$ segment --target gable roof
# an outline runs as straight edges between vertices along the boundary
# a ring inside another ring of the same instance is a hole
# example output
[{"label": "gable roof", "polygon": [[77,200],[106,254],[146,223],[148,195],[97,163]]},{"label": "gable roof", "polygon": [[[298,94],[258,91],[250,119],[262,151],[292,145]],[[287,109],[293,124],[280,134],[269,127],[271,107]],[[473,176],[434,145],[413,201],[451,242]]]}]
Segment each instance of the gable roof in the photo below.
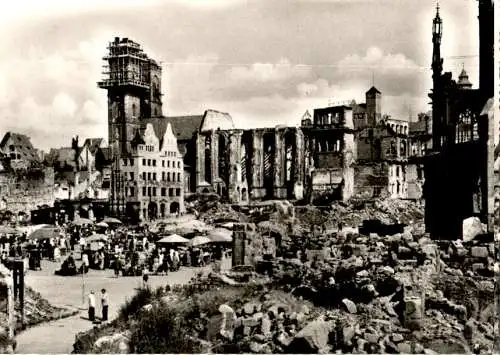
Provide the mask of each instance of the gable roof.
[{"label": "gable roof", "polygon": [[11,139],[11,143],[16,149],[17,153],[21,154],[21,158],[30,161],[41,161],[37,151],[33,146],[30,139],[27,135],[11,132],[7,132],[0,143],[0,147],[5,153],[9,153],[9,149],[7,149],[6,145]]},{"label": "gable roof", "polygon": [[200,130],[203,121],[204,115],[193,115],[189,116],[182,116],[160,117],[149,118],[142,120],[141,129],[145,130],[147,123],[152,123],[155,133],[159,139],[162,139],[165,133],[168,123],[170,123],[172,127],[173,132],[177,140],[188,140],[192,138],[194,134]]},{"label": "gable roof", "polygon": [[413,122],[409,122],[409,133],[418,133],[422,132],[426,133],[427,128],[427,124],[426,122],[422,120],[422,121]]},{"label": "gable roof", "polygon": [[89,151],[93,154],[95,154],[97,150],[103,142],[104,140],[104,138],[87,138],[84,143],[83,146],[88,146]]},{"label": "gable roof", "polygon": [[63,147],[61,148],[52,148],[46,156],[46,160],[51,166],[56,164],[60,165],[76,166],[75,157],[75,150],[70,147]]}]

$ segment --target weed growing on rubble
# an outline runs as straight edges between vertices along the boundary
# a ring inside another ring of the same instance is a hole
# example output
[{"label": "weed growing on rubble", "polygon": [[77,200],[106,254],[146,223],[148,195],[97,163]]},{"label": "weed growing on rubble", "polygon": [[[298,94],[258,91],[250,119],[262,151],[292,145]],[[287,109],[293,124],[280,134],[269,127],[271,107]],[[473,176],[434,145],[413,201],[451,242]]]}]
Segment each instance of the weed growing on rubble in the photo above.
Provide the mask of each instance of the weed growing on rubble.
[{"label": "weed growing on rubble", "polygon": [[153,295],[152,291],[148,288],[140,288],[134,295],[131,299],[126,300],[125,304],[121,306],[119,313],[119,319],[124,321],[128,321],[131,317],[136,315],[142,308],[144,306],[152,301]]},{"label": "weed growing on rubble", "polygon": [[200,350],[196,342],[192,341],[188,333],[188,329],[185,325],[185,317],[180,317],[177,311],[170,308],[165,303],[160,303],[153,311],[140,318],[136,326],[133,327],[130,342],[131,353],[199,353]]}]

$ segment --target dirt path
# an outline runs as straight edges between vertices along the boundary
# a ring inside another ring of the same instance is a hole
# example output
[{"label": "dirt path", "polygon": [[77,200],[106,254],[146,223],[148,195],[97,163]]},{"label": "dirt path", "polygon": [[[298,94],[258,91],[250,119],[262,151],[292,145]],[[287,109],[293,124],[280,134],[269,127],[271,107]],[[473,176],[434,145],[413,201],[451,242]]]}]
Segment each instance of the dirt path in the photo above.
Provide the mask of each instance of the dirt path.
[{"label": "dirt path", "polygon": [[[16,338],[17,344],[16,353],[22,354],[31,353],[71,353],[76,333],[90,329],[93,325],[87,320],[83,318],[88,314],[82,301],[82,288],[86,296],[91,289],[98,292],[103,288],[107,289],[110,305],[109,316],[112,320],[117,314],[119,307],[126,299],[134,294],[135,288],[141,284],[141,277],[124,277],[114,278],[112,270],[99,271],[91,270],[84,278],[78,277],[61,277],[53,275],[53,271],[57,266],[49,262],[44,262],[43,271],[31,272],[26,276],[26,283],[54,305],[62,305],[81,309],[80,313],[75,316],[39,325],[21,332]],[[151,287],[163,286],[167,284],[186,284],[200,269],[198,268],[182,268],[178,271],[170,273],[166,276],[150,276]]]}]

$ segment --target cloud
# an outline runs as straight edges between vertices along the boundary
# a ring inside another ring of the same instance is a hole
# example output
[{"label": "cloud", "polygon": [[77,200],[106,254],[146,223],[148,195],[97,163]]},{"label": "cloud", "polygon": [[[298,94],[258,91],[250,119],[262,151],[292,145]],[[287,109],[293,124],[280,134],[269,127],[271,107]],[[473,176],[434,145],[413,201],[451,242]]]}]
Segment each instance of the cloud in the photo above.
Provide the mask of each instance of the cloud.
[{"label": "cloud", "polygon": [[[376,85],[384,94],[384,108],[397,115],[406,114],[410,102],[415,101],[414,111],[424,109],[421,87],[426,81],[419,77],[420,69],[416,63],[401,53],[385,53],[377,47],[369,47],[363,55],[355,54],[348,55],[330,66],[317,66],[294,63],[286,57],[274,62],[258,62],[247,65],[225,63],[217,53],[195,54],[175,60],[165,68],[163,82],[165,115],[199,114],[209,108],[230,112],[238,125],[243,127],[272,126],[279,124],[297,124],[305,111],[326,106],[332,101],[355,99],[362,102],[364,98],[364,93],[371,85],[371,71],[376,72]],[[30,133],[34,144],[45,149],[50,147],[68,145],[71,137],[77,134],[82,137],[95,136],[107,137],[107,101],[105,91],[97,89],[96,82],[101,76],[102,56],[109,36],[101,33],[86,41],[77,42],[71,49],[45,54],[40,48],[33,46],[22,60],[7,59],[0,67],[0,88],[1,116],[11,118],[0,125],[2,131],[13,130]],[[14,64],[24,69],[20,71],[6,70]]]},{"label": "cloud", "polygon": [[256,63],[249,66],[237,66],[230,69],[228,73],[231,80],[238,81],[248,81],[252,82],[257,81],[268,83],[296,78],[308,78],[311,74],[311,67],[292,65],[288,59],[281,59],[278,63],[274,64],[270,63]]},{"label": "cloud", "polygon": [[292,64],[289,59],[284,58],[275,63],[256,63],[249,65],[225,65],[216,54],[191,56],[180,62],[186,64],[176,64],[170,70],[168,76],[170,94],[167,94],[169,113],[181,114],[187,112],[194,114],[199,113],[208,108],[213,108],[231,113],[237,125],[250,126],[272,126],[285,123],[294,124],[299,121],[304,111],[326,106],[331,102],[350,100],[364,101],[366,92],[372,84],[372,73],[376,73],[376,86],[383,92],[383,105],[389,115],[407,118],[410,106],[415,114],[420,111],[427,111],[428,107],[425,87],[427,76],[416,63],[401,53],[387,53],[376,47],[369,47],[363,55],[354,54],[346,56],[335,64],[328,67]]},{"label": "cloud", "polygon": [[[74,48],[46,55],[40,48],[32,46],[25,57],[6,58],[0,66],[0,115],[5,118],[0,122],[0,131],[5,132],[10,130],[31,134],[34,145],[44,149],[56,146],[66,146],[70,144],[70,138],[76,134],[105,136],[107,115],[105,92],[98,90],[95,83],[100,77],[103,41],[101,37],[94,40],[76,43]],[[14,70],[11,68],[23,68]]]}]

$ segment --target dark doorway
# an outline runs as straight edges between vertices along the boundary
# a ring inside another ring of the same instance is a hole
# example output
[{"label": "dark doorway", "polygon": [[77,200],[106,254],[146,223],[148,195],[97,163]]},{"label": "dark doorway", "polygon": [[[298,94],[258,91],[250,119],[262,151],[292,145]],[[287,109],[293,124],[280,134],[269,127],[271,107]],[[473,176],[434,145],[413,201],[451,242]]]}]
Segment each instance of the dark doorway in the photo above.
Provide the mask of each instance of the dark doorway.
[{"label": "dark doorway", "polygon": [[170,206],[170,212],[171,214],[175,214],[175,213],[179,212],[179,210],[180,206],[178,202],[172,202]]},{"label": "dark doorway", "polygon": [[150,220],[155,219],[157,218],[158,210],[157,204],[154,202],[150,202],[148,206],[148,215]]}]

